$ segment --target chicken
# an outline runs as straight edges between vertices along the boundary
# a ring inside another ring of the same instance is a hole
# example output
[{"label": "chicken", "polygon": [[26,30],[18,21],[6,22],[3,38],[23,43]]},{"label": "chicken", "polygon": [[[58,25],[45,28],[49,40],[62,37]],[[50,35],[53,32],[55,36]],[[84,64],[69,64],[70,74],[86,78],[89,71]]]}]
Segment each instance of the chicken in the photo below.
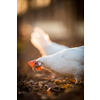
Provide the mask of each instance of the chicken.
[{"label": "chicken", "polygon": [[41,28],[37,27],[36,28],[35,26],[34,31],[31,35],[31,43],[38,49],[42,56],[45,56],[50,55],[62,50],[67,49],[68,49],[68,47],[63,45],[61,45],[51,41],[48,35],[48,34],[45,33]]},{"label": "chicken", "polygon": [[76,83],[78,83],[81,79],[83,77],[84,71],[84,46],[80,46],[82,47],[78,47],[66,49],[60,51],[54,54],[38,58],[37,60],[33,60],[28,62],[28,63],[33,69],[35,68],[40,71],[43,69],[41,68],[45,68],[54,72],[55,73],[57,73],[65,76],[70,75],[70,76],[74,76],[76,80]]}]

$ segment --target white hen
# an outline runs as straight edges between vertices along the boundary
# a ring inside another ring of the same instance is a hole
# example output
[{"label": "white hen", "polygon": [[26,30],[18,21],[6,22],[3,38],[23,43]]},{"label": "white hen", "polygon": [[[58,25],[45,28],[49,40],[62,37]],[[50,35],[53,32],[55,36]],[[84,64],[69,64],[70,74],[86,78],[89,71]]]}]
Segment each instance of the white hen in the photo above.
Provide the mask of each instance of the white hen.
[{"label": "white hen", "polygon": [[62,75],[67,75],[74,76],[76,80],[76,83],[78,83],[81,79],[84,73],[84,46],[79,47],[66,49],[65,49],[61,51],[51,55],[38,58],[39,59],[31,61],[30,60],[29,65],[34,68],[38,68],[42,66],[45,68],[50,69],[52,71]]},{"label": "white hen", "polygon": [[50,55],[55,53],[64,49],[67,49],[69,47],[62,45],[61,45],[51,41],[48,35],[48,34],[45,33],[41,28],[37,27],[36,28],[35,26],[34,31],[31,35],[31,43],[38,49],[42,56]]}]

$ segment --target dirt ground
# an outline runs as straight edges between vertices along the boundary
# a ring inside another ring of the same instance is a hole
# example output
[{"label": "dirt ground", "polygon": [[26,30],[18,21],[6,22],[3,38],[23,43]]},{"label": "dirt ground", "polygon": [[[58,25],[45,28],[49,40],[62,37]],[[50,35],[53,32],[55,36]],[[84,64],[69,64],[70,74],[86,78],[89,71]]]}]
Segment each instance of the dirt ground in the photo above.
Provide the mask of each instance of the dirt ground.
[{"label": "dirt ground", "polygon": [[[41,56],[38,50],[32,45],[30,41],[30,37],[29,36],[27,40],[22,39],[24,38],[18,39],[18,48],[17,67],[18,65],[17,70],[17,99],[20,100],[62,100],[60,99],[67,100],[65,99],[72,100],[83,100],[84,98],[84,78],[80,83],[76,84],[75,83],[75,79],[72,77],[66,76],[66,77],[55,75],[45,70],[39,71],[32,71],[31,67],[28,65],[28,61],[35,59],[36,59]],[[75,40],[72,41],[71,38],[69,42],[69,40],[66,40],[54,41],[60,44],[63,44],[71,47],[83,45],[81,44],[83,43]]]}]

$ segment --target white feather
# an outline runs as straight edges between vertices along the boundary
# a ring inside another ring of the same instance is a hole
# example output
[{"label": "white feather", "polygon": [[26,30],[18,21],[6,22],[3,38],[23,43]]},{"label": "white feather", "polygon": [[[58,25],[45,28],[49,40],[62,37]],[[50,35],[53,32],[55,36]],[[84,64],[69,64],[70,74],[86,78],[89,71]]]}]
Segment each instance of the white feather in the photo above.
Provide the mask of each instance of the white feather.
[{"label": "white feather", "polygon": [[80,81],[84,73],[84,46],[79,47],[66,49],[65,49],[61,51],[51,55],[43,57],[38,58],[37,61],[40,61],[43,65],[45,67],[49,68],[53,71],[63,75],[71,75],[75,77],[76,79],[76,83],[79,82],[79,79]]},{"label": "white feather", "polygon": [[64,49],[67,49],[69,47],[62,45],[61,45],[51,41],[48,35],[49,34],[47,34],[41,29],[37,27],[33,30],[35,31],[31,34],[31,43],[38,49],[42,56],[50,55],[60,51]]},{"label": "white feather", "polygon": [[60,74],[65,75],[71,75],[75,77],[76,79],[76,83],[80,81],[84,73],[84,46],[73,48],[68,48],[67,46],[61,45],[51,41],[48,35],[49,34],[47,34],[41,29],[37,27],[33,30],[35,31],[31,34],[31,42],[40,52],[42,56],[46,56],[44,57],[38,58],[37,61],[40,61],[39,65],[41,65],[42,62],[42,66],[45,66],[43,67],[48,68],[53,71]]}]

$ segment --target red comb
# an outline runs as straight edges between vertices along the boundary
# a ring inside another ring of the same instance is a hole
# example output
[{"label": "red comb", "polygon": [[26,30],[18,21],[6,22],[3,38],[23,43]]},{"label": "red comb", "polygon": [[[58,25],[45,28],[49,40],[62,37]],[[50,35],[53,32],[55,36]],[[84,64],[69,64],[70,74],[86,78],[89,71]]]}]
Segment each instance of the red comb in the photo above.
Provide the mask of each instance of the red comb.
[{"label": "red comb", "polygon": [[28,64],[32,67],[34,67],[34,64],[36,60],[31,60],[33,61],[29,61]]}]

